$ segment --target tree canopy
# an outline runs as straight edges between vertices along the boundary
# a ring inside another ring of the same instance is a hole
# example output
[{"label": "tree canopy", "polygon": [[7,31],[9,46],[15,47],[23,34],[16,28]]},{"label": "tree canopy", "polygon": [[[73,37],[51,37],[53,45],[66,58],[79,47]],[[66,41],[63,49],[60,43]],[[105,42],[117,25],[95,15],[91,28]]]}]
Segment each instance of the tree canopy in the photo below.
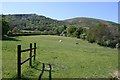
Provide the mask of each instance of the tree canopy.
[{"label": "tree canopy", "polygon": [[7,21],[6,22],[3,16],[2,19],[2,35],[8,34],[7,33],[9,29],[9,25]]}]

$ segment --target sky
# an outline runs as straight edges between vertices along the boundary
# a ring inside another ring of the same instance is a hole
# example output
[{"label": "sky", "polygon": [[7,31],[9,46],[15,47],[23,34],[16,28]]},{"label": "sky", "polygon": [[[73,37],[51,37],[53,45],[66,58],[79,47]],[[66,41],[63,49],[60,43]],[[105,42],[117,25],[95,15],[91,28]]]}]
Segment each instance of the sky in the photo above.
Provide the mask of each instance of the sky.
[{"label": "sky", "polygon": [[119,0],[0,0],[0,2],[119,2]]},{"label": "sky", "polygon": [[3,2],[2,5],[2,9],[1,13],[4,14],[36,14],[41,15],[52,18],[52,19],[63,20],[71,18],[80,17],[85,17],[101,19],[115,22],[118,22],[118,3],[116,2]]}]

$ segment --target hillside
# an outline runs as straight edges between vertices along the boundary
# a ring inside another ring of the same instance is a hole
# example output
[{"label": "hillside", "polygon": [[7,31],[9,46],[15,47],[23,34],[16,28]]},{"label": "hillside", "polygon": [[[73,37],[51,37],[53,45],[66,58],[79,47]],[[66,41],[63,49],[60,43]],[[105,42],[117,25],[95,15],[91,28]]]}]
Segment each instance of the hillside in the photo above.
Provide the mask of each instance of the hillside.
[{"label": "hillside", "polygon": [[98,26],[98,24],[103,23],[101,24],[105,24],[111,27],[115,27],[119,25],[118,24],[113,22],[102,20],[93,18],[81,17],[74,18],[63,20],[64,21],[56,20],[40,15],[34,14],[13,14],[11,15],[4,15],[6,20],[7,21],[8,21],[10,25],[10,29],[14,29],[12,28],[17,27],[19,29],[35,30],[36,29],[40,31],[42,31],[47,30],[47,31],[51,30],[55,29],[54,30],[60,26],[65,26],[65,25],[67,26],[68,24],[73,25],[77,27],[86,27],[90,28]]},{"label": "hillside", "polygon": [[76,17],[78,18],[73,18],[64,20],[64,22],[68,22],[66,23],[79,27],[85,27],[92,28],[97,26],[101,23],[106,25],[110,27],[116,27],[119,25],[116,23],[112,22],[99,19],[92,18],[82,17]]},{"label": "hillside", "polygon": [[10,26],[9,30],[14,30],[12,29],[17,28],[19,30],[28,30],[35,31],[33,30],[40,31],[45,31],[54,32],[55,34],[59,34],[59,32],[57,32],[58,27],[60,26],[64,26],[64,22],[52,19],[41,15],[31,14],[13,14],[11,15],[4,15],[5,20],[10,24]]},{"label": "hillside", "polygon": [[[118,40],[120,40],[119,36],[120,36],[118,32],[118,24],[113,22],[97,19],[92,18],[80,17],[64,20],[63,21],[57,20],[52,19],[41,15],[33,14],[13,14],[11,15],[3,15],[4,20],[3,22],[6,23],[5,21],[9,22],[8,23],[9,25],[9,31],[6,31],[6,35],[7,33],[10,37],[10,35],[14,36],[13,35],[17,36],[22,35],[37,35],[35,34],[42,35],[58,35],[71,37],[75,37],[88,40],[88,41],[92,43],[95,42],[100,45],[104,46],[115,47],[118,42]],[[3,33],[6,30],[4,26],[3,27]]]}]

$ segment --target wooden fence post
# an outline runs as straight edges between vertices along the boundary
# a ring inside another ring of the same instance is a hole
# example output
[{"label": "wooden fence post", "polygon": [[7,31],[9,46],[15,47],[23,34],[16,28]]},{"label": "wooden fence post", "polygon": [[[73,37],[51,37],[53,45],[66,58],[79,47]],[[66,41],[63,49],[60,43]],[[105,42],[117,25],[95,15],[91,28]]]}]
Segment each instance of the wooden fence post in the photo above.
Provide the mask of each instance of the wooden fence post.
[{"label": "wooden fence post", "polygon": [[29,65],[32,66],[32,43],[30,43],[30,60]]},{"label": "wooden fence post", "polygon": [[36,43],[34,43],[34,60],[35,62],[36,54]]},{"label": "wooden fence post", "polygon": [[18,45],[18,49],[17,52],[18,54],[17,53],[18,57],[18,78],[21,79],[21,45]]}]

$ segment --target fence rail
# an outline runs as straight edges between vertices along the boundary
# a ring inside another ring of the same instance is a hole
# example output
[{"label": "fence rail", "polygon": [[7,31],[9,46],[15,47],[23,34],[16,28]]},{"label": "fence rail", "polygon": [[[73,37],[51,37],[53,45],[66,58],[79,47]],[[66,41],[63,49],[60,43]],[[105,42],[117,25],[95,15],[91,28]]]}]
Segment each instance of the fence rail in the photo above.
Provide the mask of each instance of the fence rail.
[{"label": "fence rail", "polygon": [[[21,48],[21,45],[18,45],[17,48],[18,62],[17,66],[18,66],[17,70],[18,78],[21,79],[21,65],[28,61],[29,61],[29,66],[32,66],[32,58],[33,56],[35,61],[36,57],[36,43],[34,43],[34,48],[32,48],[32,43],[30,43],[30,47],[31,48],[27,49],[22,50]],[[27,52],[25,51],[30,51],[29,54],[29,58],[28,58],[25,60],[21,62],[21,53],[23,52]],[[34,55],[32,55],[32,51],[34,50]]]}]

